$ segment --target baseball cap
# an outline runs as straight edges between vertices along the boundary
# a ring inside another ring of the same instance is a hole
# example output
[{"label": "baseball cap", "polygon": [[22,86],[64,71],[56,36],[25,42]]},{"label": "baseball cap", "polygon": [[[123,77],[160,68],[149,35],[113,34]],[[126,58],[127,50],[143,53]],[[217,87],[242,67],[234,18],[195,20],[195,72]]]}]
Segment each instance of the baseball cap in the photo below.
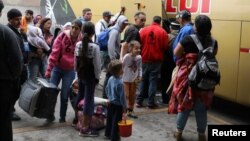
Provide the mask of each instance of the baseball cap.
[{"label": "baseball cap", "polygon": [[179,18],[186,19],[191,18],[191,14],[190,11],[186,10],[184,10],[180,11],[180,13],[176,16],[177,20]]},{"label": "baseball cap", "polygon": [[110,11],[104,11],[103,14],[103,16],[107,17],[112,16],[113,16],[113,13],[112,15]]}]

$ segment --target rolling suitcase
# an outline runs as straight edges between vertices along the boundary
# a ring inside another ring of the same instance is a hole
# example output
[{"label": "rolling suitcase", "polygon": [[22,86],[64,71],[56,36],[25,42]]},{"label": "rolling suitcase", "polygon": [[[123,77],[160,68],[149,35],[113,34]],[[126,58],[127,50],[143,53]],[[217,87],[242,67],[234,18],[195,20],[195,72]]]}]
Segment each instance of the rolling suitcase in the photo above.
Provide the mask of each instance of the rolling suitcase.
[{"label": "rolling suitcase", "polygon": [[37,82],[35,82],[31,80],[26,81],[22,88],[19,100],[19,106],[27,113],[31,116],[33,117],[42,118],[47,118],[52,114],[54,113],[54,109],[56,104],[58,94],[60,90],[54,84],[50,83],[45,79],[41,78],[37,78]]},{"label": "rolling suitcase", "polygon": [[22,109],[31,116],[34,116],[34,112],[36,108],[36,103],[42,87],[35,83],[31,80],[27,80],[23,85],[20,93],[19,101],[19,105],[21,108]]}]

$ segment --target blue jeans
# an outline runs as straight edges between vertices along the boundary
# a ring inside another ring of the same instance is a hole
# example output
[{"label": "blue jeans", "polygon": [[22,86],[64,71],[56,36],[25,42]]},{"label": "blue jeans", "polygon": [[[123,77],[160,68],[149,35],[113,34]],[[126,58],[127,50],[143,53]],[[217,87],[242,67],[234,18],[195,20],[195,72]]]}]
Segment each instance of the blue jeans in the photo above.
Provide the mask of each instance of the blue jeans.
[{"label": "blue jeans", "polygon": [[89,81],[81,80],[79,80],[79,93],[78,93],[83,99],[84,97],[84,103],[82,109],[83,107],[83,114],[88,116],[92,116],[94,112],[94,96],[95,88],[96,84],[95,79],[93,79]]},{"label": "blue jeans", "polygon": [[[198,133],[205,133],[207,124],[207,110],[205,104],[199,99],[197,99],[194,104],[193,109],[195,113],[195,116],[197,125],[197,129]],[[176,120],[177,129],[181,131],[184,130],[186,123],[188,119],[189,115],[191,111],[192,110],[186,110],[177,114],[177,122]]]},{"label": "blue jeans", "polygon": [[142,76],[141,89],[139,95],[137,97],[137,103],[142,104],[145,97],[148,96],[148,106],[153,106],[155,104],[154,100],[157,89],[157,85],[158,75],[160,73],[161,65],[160,63],[143,63],[142,66]]},{"label": "blue jeans", "polygon": [[60,109],[60,116],[63,120],[66,116],[67,106],[69,97],[69,93],[70,87],[75,77],[75,73],[74,70],[63,70],[57,66],[53,68],[50,80],[50,82],[58,86],[62,78],[61,94],[60,101],[61,102]]},{"label": "blue jeans", "polygon": [[32,80],[33,80],[37,79],[35,78],[39,76],[44,77],[45,71],[45,65],[44,62],[46,61],[39,58],[31,58],[29,63],[28,66],[28,70],[29,74],[28,78]]},{"label": "blue jeans", "polygon": [[108,51],[100,51],[101,59],[101,68],[104,69],[108,69],[108,64],[110,63],[110,59],[108,53]]}]

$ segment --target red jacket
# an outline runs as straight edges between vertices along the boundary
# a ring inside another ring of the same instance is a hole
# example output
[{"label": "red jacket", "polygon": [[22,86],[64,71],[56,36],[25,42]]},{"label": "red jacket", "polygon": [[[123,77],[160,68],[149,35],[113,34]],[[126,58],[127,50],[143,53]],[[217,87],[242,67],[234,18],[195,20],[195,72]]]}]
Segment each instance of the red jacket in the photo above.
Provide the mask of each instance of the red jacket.
[{"label": "red jacket", "polygon": [[181,112],[185,110],[189,110],[193,108],[193,105],[197,99],[200,99],[208,109],[211,106],[214,90],[208,91],[203,91],[195,89],[192,89],[192,88],[188,86],[188,82],[187,81],[188,75],[195,64],[197,58],[197,54],[193,53],[189,53],[184,56],[177,61],[177,66],[179,67],[177,73],[172,92],[170,101],[169,102],[168,113],[171,114],[175,114],[179,112]]},{"label": "red jacket", "polygon": [[168,47],[168,35],[166,31],[158,24],[156,23],[152,23],[151,25],[144,28],[140,31],[140,34],[142,46],[142,62],[145,63],[158,62],[162,62],[163,58],[163,54],[164,52]]},{"label": "red jacket", "polygon": [[73,42],[70,37],[70,32],[69,30],[65,30],[64,32],[59,35],[58,36],[55,41],[52,48],[52,51],[49,57],[49,61],[46,74],[47,73],[49,73],[50,74],[52,70],[55,66],[59,66],[61,69],[66,70],[74,70],[74,57],[75,47],[77,43],[78,42],[82,40],[82,34],[80,33],[76,41]]}]

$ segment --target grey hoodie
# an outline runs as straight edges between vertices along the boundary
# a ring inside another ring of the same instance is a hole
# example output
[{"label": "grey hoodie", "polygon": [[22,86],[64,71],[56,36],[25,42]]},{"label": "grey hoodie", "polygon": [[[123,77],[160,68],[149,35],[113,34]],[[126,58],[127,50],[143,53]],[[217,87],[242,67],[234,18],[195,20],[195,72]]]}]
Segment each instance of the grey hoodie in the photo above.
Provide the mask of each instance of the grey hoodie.
[{"label": "grey hoodie", "polygon": [[128,21],[128,20],[124,15],[120,15],[120,16],[117,21],[115,25],[112,27],[110,27],[116,30],[111,30],[109,34],[108,46],[108,50],[109,56],[111,60],[115,59],[119,59],[120,53],[119,55],[120,51],[120,43],[121,39],[120,34],[122,31],[121,26],[122,28],[123,23],[127,23]]}]

